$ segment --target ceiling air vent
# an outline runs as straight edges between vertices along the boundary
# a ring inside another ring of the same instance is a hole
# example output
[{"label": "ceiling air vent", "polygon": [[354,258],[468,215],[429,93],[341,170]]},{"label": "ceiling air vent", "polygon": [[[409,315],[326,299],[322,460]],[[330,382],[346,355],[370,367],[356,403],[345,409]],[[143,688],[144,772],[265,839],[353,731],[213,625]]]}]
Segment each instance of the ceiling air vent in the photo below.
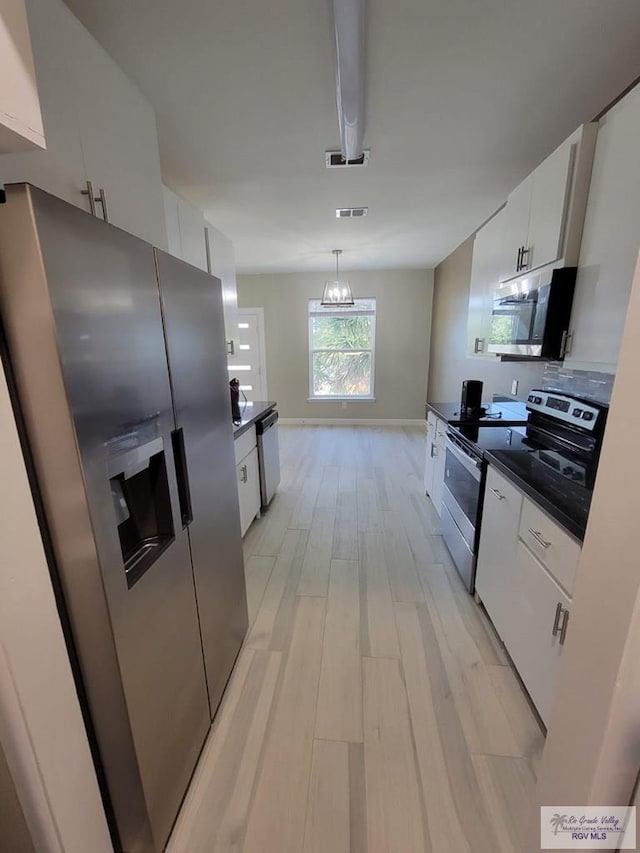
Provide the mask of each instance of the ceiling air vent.
[{"label": "ceiling air vent", "polygon": [[325,152],[325,163],[327,168],[363,167],[368,165],[371,150],[367,149],[363,151],[362,156],[356,159],[348,160],[344,159],[341,151],[329,151]]},{"label": "ceiling air vent", "polygon": [[368,207],[355,207],[353,208],[344,208],[336,209],[336,218],[360,218],[368,216]]}]

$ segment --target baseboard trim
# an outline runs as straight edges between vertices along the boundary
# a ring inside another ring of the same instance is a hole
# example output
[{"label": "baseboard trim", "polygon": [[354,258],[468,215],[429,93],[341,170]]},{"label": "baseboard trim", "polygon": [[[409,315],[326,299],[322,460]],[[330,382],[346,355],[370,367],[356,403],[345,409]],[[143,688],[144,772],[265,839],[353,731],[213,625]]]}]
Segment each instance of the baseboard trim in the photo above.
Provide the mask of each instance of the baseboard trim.
[{"label": "baseboard trim", "polygon": [[386,419],[364,418],[287,418],[279,417],[279,424],[286,425],[343,425],[353,426],[357,425],[370,426],[417,426],[426,427],[426,421],[423,419]]}]

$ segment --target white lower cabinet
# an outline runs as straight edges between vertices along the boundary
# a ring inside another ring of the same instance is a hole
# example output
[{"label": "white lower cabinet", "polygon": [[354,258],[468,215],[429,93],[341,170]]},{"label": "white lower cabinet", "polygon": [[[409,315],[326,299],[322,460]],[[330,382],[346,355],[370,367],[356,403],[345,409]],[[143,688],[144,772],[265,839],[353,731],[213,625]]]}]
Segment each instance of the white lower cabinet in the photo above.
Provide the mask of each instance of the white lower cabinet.
[{"label": "white lower cabinet", "polygon": [[476,590],[492,620],[498,633],[506,644],[506,638],[513,630],[512,590],[514,581],[514,571],[519,525],[523,502],[523,494],[494,469],[489,466],[486,483],[476,579]]},{"label": "white lower cabinet", "polygon": [[429,412],[427,420],[427,432],[425,454],[425,474],[424,481],[425,493],[429,495],[439,516],[442,512],[442,502],[444,483],[446,449],[445,448],[445,439],[447,426],[446,422],[436,417],[434,413]]},{"label": "white lower cabinet", "polygon": [[235,441],[237,482],[240,513],[241,533],[243,537],[255,517],[259,514],[261,505],[259,473],[259,468],[255,427],[252,427]]},{"label": "white lower cabinet", "polygon": [[512,612],[514,629],[510,633],[507,649],[543,721],[547,725],[555,688],[558,665],[562,651],[564,638],[562,629],[568,621],[571,600],[522,541],[518,541],[514,573]]},{"label": "white lower cabinet", "polygon": [[490,466],[487,475],[476,578],[476,590],[511,658],[543,722],[547,724],[554,693],[559,659],[561,655],[568,624],[573,582],[581,547],[554,521],[507,479]]}]

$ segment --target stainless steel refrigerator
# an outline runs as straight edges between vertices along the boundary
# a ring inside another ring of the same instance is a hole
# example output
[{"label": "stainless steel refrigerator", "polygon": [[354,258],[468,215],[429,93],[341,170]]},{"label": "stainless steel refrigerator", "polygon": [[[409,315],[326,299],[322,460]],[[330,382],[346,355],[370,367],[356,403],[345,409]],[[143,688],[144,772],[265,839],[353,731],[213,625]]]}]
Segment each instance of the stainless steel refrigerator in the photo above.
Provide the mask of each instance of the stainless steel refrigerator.
[{"label": "stainless steel refrigerator", "polygon": [[7,203],[0,206],[0,301],[8,361],[13,378],[50,551],[54,585],[60,587],[62,618],[68,621],[72,660],[77,660],[77,677],[116,846],[129,853],[154,853],[163,850],[247,628],[247,615],[220,281],[27,184],[7,186]]}]

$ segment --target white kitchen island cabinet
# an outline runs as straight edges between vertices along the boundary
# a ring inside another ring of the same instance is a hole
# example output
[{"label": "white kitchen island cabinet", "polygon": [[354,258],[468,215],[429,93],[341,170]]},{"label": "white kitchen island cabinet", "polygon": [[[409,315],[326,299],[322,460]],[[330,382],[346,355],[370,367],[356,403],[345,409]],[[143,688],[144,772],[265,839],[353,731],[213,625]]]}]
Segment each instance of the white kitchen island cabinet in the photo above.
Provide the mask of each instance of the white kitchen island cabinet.
[{"label": "white kitchen island cabinet", "polygon": [[573,584],[581,549],[579,544],[535,503],[490,464],[487,475],[476,577],[476,591],[507,650],[543,722],[548,722],[554,693],[558,666],[568,626]]},{"label": "white kitchen island cabinet", "polygon": [[93,207],[86,192],[88,180],[93,186],[95,215],[105,218],[100,189],[104,192],[109,222],[164,249],[167,245],[158,144],[154,113],[151,106],[61,0],[26,0],[34,64],[47,145],[46,150],[0,156],[0,183],[28,182],[88,211]]}]

